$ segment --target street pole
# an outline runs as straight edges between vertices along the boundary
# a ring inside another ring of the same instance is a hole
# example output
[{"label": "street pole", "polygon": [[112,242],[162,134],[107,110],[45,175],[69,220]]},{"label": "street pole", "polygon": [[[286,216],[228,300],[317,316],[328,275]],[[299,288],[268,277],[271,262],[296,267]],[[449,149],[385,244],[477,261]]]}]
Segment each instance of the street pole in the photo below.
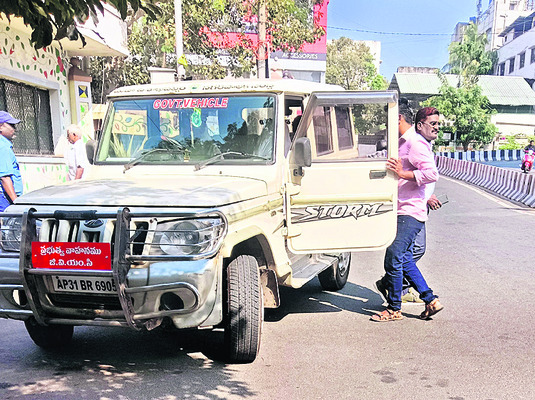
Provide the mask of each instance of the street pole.
[{"label": "street pole", "polygon": [[259,79],[265,78],[269,77],[267,69],[268,60],[267,59],[266,36],[266,24],[267,20],[266,15],[266,0],[261,0],[259,5],[258,24],[258,48],[257,71],[257,75]]},{"label": "street pole", "polygon": [[175,25],[176,47],[177,69],[177,74],[178,80],[183,80],[185,77],[185,69],[183,65],[179,63],[179,58],[183,56],[184,53],[183,48],[183,38],[182,15],[182,5],[181,0],[174,0],[175,16]]}]

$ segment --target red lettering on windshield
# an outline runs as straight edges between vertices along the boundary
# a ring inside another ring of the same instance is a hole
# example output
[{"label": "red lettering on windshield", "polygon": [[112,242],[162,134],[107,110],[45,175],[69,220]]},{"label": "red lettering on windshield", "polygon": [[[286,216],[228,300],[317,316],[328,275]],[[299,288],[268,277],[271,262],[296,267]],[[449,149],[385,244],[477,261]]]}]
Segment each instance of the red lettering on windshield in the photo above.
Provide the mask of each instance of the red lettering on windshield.
[{"label": "red lettering on windshield", "polygon": [[208,108],[228,108],[228,104],[229,98],[225,97],[221,98],[215,98],[202,98],[168,99],[155,99],[153,102],[153,109],[177,109]]}]

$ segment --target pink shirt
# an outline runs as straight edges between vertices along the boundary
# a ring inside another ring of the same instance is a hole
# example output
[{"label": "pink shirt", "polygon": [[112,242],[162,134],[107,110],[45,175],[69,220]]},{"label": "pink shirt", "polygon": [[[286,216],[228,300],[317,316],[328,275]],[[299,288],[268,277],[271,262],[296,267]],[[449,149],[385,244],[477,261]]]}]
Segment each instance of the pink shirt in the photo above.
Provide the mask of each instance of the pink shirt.
[{"label": "pink shirt", "polygon": [[431,144],[422,136],[415,131],[413,126],[402,135],[399,141],[399,157],[402,162],[403,170],[414,171],[415,181],[411,181],[399,178],[398,183],[398,215],[409,215],[422,222],[427,221],[427,211],[425,189],[426,185],[437,181],[439,176],[433,156]]}]

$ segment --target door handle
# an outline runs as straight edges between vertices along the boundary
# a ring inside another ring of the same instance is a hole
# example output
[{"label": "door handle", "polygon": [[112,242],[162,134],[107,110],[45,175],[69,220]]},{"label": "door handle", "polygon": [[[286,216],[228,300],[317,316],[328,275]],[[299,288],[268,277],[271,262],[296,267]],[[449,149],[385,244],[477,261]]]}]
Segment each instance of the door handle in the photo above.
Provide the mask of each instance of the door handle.
[{"label": "door handle", "polygon": [[382,179],[386,177],[387,173],[387,171],[385,170],[371,170],[369,175],[370,179]]}]

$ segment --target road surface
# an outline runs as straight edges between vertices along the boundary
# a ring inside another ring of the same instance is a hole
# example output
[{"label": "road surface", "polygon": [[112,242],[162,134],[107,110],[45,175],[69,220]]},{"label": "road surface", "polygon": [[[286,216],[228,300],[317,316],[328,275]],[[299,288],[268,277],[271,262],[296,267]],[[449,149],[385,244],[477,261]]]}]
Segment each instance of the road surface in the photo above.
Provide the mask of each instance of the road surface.
[{"label": "road surface", "polygon": [[81,327],[76,329],[72,345],[59,352],[45,352],[34,345],[19,321],[0,320],[0,399],[157,399],[161,400],[192,399],[410,399],[486,400],[535,398],[535,338],[533,331],[535,280],[532,243],[535,211],[506,202],[465,184],[442,177],[437,186],[436,194],[448,193],[449,203],[431,215],[428,225],[428,252],[421,261],[421,268],[430,285],[440,297],[446,308],[429,322],[416,318],[424,307],[416,304],[404,305],[405,320],[379,324],[369,321],[370,315],[382,309],[382,299],[373,289],[373,283],[382,273],[382,253],[354,253],[350,281],[339,293],[322,292],[316,279],[300,290],[282,290],[282,307],[266,313],[260,355],[254,363],[246,365],[228,365],[210,360],[202,353],[204,337],[190,334],[178,336],[160,332],[138,333],[122,329]]}]

